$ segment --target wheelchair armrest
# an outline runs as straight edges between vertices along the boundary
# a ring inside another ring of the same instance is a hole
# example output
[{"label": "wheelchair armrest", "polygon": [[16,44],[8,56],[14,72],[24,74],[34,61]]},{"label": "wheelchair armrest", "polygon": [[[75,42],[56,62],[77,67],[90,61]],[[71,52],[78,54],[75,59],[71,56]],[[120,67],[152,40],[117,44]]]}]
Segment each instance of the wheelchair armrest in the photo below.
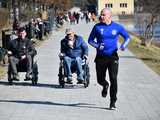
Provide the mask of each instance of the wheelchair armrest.
[{"label": "wheelchair armrest", "polygon": [[62,61],[64,58],[64,56],[59,56],[59,59]]},{"label": "wheelchair armrest", "polygon": [[62,60],[63,60],[65,55],[63,53],[59,53],[59,55],[58,55],[61,61]]}]

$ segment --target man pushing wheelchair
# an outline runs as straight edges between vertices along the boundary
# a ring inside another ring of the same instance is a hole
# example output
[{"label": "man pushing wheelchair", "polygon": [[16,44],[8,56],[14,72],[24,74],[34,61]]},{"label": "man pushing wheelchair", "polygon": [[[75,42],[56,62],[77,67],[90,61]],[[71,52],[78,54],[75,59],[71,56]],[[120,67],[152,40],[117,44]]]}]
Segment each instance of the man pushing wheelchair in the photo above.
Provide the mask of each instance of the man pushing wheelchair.
[{"label": "man pushing wheelchair", "polygon": [[[84,82],[84,76],[83,72],[82,59],[87,59],[88,57],[88,47],[87,45],[81,36],[75,34],[74,30],[70,28],[66,29],[66,34],[65,38],[61,40],[61,47],[60,52],[61,50],[60,57],[61,58],[63,58],[64,72],[65,77],[67,78],[66,83],[68,84],[72,84],[72,68],[71,70],[73,63],[76,69],[77,77],[77,84],[83,84]],[[61,77],[61,75],[58,76]]]}]

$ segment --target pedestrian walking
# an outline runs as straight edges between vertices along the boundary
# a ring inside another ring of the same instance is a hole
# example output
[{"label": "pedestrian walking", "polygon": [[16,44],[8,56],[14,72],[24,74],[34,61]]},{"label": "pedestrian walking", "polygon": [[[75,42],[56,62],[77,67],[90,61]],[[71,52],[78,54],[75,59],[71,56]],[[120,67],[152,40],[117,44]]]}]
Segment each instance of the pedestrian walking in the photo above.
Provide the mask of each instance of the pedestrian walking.
[{"label": "pedestrian walking", "polygon": [[119,58],[117,53],[118,49],[118,36],[121,35],[124,39],[124,40],[121,45],[120,48],[122,51],[125,50],[126,47],[130,40],[130,36],[129,35],[122,25],[119,24],[113,21],[112,20],[112,13],[110,9],[106,8],[104,8],[103,10],[102,8],[101,14],[99,20],[100,22],[95,25],[92,30],[89,37],[88,42],[90,45],[97,49],[97,51],[95,59],[96,71],[97,78],[97,82],[103,87],[102,92],[102,97],[106,97],[109,86],[109,84],[107,80],[106,79],[106,72],[108,69],[110,84],[110,103],[109,107],[110,109],[114,109],[116,108],[115,104],[117,99],[117,79],[119,62]]}]

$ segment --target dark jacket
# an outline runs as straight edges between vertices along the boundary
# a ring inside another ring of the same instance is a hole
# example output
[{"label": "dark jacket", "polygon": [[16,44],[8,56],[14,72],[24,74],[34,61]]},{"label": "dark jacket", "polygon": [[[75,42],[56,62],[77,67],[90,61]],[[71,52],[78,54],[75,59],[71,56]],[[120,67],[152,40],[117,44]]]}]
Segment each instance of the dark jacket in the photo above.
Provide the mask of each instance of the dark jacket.
[{"label": "dark jacket", "polygon": [[20,57],[23,55],[29,55],[33,56],[37,54],[37,53],[34,47],[33,46],[32,40],[31,42],[30,40],[26,38],[23,40],[20,39],[22,38],[18,38],[10,41],[8,50],[12,52],[12,55],[19,58]]},{"label": "dark jacket", "polygon": [[89,56],[88,55],[88,46],[87,45],[81,36],[75,35],[75,40],[73,49],[72,47],[71,49],[68,45],[68,41],[66,36],[62,41],[61,39],[61,53],[63,53],[67,56],[72,57],[70,58],[83,57],[85,55]]}]

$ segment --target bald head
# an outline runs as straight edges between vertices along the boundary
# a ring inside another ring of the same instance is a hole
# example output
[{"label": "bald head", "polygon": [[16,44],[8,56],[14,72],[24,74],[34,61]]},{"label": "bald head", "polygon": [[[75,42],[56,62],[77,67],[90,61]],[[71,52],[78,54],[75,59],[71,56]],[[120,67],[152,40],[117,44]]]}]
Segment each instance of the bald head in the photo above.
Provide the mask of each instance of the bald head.
[{"label": "bald head", "polygon": [[112,16],[112,11],[110,9],[106,8],[105,8],[100,11],[108,15]]},{"label": "bald head", "polygon": [[101,10],[100,21],[101,22],[108,24],[110,24],[112,20],[111,21],[112,14],[111,10],[107,8],[105,8]]}]

